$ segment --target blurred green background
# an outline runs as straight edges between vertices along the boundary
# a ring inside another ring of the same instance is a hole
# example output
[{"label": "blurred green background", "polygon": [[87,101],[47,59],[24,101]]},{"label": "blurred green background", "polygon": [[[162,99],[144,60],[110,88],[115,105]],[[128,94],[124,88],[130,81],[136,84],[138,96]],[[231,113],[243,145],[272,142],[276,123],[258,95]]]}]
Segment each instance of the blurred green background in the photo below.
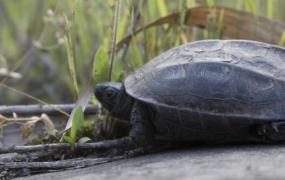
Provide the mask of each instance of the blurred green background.
[{"label": "blurred green background", "polygon": [[[70,103],[76,100],[77,83],[80,92],[86,85],[92,75],[93,62],[97,51],[101,46],[107,51],[111,48],[113,17],[115,13],[115,0],[0,0],[0,71],[12,71],[20,74],[23,78],[10,78],[6,80],[5,84],[50,103]],[[177,12],[182,13],[191,8],[201,6],[206,6],[214,8],[218,6],[227,7],[251,13],[255,16],[262,16],[274,20],[273,26],[280,26],[285,19],[285,0],[121,0],[117,34],[117,43],[136,29],[167,15]],[[130,44],[120,49],[115,56],[115,65],[112,79],[121,80],[129,73],[166,49],[194,40],[212,38],[223,38],[221,33],[217,32],[220,28],[203,28],[187,26],[182,23],[178,22],[174,24],[164,25],[146,29],[138,35],[134,36]],[[36,102],[13,91],[0,87],[0,104],[23,104]],[[71,70],[75,72],[75,80],[70,74],[69,63],[74,63],[75,69]],[[5,73],[0,76],[2,80],[6,77]],[[223,17],[221,20],[219,25],[223,25]],[[282,35],[279,44],[283,44]]]}]

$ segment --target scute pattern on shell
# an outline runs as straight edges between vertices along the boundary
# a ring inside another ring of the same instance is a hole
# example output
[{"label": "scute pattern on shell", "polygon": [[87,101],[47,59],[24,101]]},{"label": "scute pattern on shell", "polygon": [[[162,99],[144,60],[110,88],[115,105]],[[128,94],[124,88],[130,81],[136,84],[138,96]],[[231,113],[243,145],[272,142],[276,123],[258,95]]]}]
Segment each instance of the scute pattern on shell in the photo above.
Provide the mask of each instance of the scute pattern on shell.
[{"label": "scute pattern on shell", "polygon": [[[183,45],[169,50],[156,57],[144,66],[125,79],[124,83],[127,93],[131,96],[141,101],[159,106],[170,106],[176,108],[182,108],[194,111],[217,114],[222,113],[229,113],[235,116],[250,116],[255,115],[259,118],[268,118],[279,114],[281,118],[285,115],[279,107],[285,105],[285,92],[281,92],[285,89],[285,49],[269,44],[259,42],[243,40],[204,40]],[[271,110],[266,109],[270,107]]]},{"label": "scute pattern on shell", "polygon": [[[263,73],[270,75],[274,74],[278,74],[281,69],[285,69],[285,49],[270,44],[253,41],[243,40],[204,40],[195,42],[176,47],[165,52],[155,58],[145,65],[143,69],[139,69],[138,71],[143,70],[144,74],[156,68],[170,66],[174,64],[176,65],[191,62],[209,61],[224,62],[233,63],[241,67],[246,68]],[[285,77],[281,77],[284,81]]]}]

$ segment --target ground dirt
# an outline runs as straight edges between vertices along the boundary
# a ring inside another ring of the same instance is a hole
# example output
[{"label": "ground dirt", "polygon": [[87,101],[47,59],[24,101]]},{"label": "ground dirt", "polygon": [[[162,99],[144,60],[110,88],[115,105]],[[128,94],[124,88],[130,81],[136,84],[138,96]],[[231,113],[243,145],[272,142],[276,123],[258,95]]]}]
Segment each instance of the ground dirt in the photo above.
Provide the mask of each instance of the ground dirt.
[{"label": "ground dirt", "polygon": [[233,146],[205,147],[199,147],[175,150],[159,153],[113,162],[92,167],[38,175],[17,179],[32,180],[53,180],[57,179],[86,180],[107,180],[111,179],[122,180],[130,180],[134,179],[139,180],[186,180],[190,179],[205,180],[229,180],[227,179],[236,180],[254,179],[258,180],[269,179],[285,179],[285,145],[237,145]]}]

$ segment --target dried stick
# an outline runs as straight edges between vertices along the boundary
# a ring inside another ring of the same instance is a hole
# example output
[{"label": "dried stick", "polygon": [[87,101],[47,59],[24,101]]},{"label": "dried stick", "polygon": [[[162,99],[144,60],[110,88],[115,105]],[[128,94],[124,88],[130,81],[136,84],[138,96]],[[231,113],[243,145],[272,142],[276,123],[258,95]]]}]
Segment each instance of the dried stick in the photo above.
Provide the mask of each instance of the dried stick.
[{"label": "dried stick", "polygon": [[99,158],[91,158],[87,159],[83,158],[64,160],[57,161],[51,162],[4,162],[0,162],[0,169],[21,169],[23,168],[32,170],[59,170],[71,168],[73,169],[76,168],[81,168],[90,166],[97,165],[104,163],[122,159],[125,157],[123,156],[115,156],[117,157]]},{"label": "dried stick", "polygon": [[[61,104],[41,105],[37,104],[35,105],[25,105],[5,106],[0,106],[0,114],[6,116],[13,115],[11,114],[15,113],[20,116],[24,116],[39,115],[43,113],[50,115],[63,115],[56,109],[60,109],[63,111],[67,113],[70,113],[74,107],[76,105],[74,104]],[[85,110],[85,114],[94,114],[98,113],[99,109],[97,106],[92,105],[88,105]]]},{"label": "dried stick", "polygon": [[[71,150],[72,146],[70,144],[66,143],[60,143],[56,144],[44,144],[36,145],[18,146],[14,146],[7,148],[0,148],[0,154],[9,153],[26,153],[38,151],[66,151]],[[102,141],[100,142],[91,143],[79,144],[75,146],[76,151],[77,150],[101,150],[113,148],[126,147],[126,148],[132,145],[132,140],[128,137],[127,137],[119,139]]]},{"label": "dried stick", "polygon": [[13,162],[22,161],[26,161],[28,159],[26,154],[8,153],[10,154],[8,154],[0,155],[0,161],[1,163],[8,162]]},{"label": "dried stick", "polygon": [[36,161],[47,157],[51,157],[55,151],[49,152],[39,151],[41,152],[36,152],[20,154],[16,153],[0,154],[0,161],[1,163],[8,162],[18,162],[23,161],[21,162],[30,161]]}]

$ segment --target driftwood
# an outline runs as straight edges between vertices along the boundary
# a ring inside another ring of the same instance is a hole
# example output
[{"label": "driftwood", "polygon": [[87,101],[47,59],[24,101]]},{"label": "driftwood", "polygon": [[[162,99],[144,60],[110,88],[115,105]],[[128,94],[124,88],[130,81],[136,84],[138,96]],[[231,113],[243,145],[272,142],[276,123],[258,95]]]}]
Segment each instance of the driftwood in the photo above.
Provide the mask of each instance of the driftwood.
[{"label": "driftwood", "polygon": [[[59,104],[43,105],[37,104],[35,105],[25,105],[5,106],[0,106],[0,114],[4,116],[10,116],[14,113],[15,113],[19,116],[32,116],[44,114],[53,115],[61,115],[63,114],[57,110],[59,109],[69,114],[70,114],[72,110],[75,106],[75,104]],[[97,106],[93,105],[88,105],[86,108],[84,113],[87,114],[96,114],[99,112],[99,108]]]}]

